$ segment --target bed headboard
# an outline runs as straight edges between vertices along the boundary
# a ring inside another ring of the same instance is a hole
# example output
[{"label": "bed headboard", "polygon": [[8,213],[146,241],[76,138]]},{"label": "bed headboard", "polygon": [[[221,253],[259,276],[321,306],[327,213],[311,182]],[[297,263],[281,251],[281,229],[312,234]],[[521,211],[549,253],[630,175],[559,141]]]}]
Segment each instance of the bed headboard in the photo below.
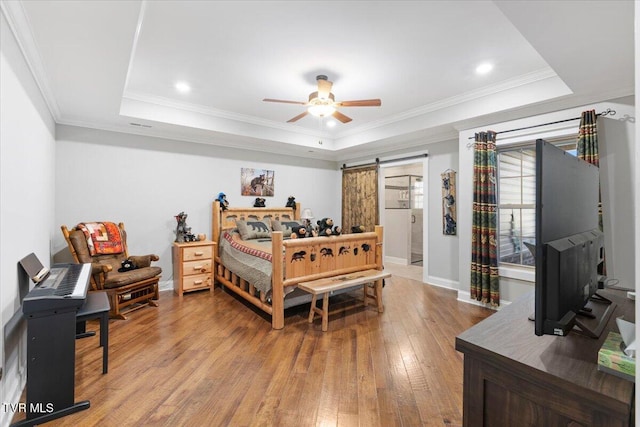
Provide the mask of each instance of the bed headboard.
[{"label": "bed headboard", "polygon": [[218,200],[213,201],[212,222],[212,240],[218,242],[222,230],[235,228],[235,220],[260,220],[264,218],[270,218],[279,220],[283,219],[290,220],[294,219],[299,221],[301,210],[300,203],[296,203],[296,209],[285,207],[267,207],[263,208],[245,207],[230,207],[223,211]]}]

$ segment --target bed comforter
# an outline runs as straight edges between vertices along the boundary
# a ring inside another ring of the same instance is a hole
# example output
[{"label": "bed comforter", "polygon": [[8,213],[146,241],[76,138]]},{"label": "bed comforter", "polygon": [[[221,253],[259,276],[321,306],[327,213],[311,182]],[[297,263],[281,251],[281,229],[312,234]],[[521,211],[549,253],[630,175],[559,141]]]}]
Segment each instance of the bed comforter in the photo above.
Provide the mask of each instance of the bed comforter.
[{"label": "bed comforter", "polygon": [[259,239],[244,241],[237,231],[224,231],[220,239],[219,254],[221,260],[225,267],[238,276],[250,283],[261,292],[269,296],[271,289],[272,260],[271,247],[272,244],[270,239]]}]

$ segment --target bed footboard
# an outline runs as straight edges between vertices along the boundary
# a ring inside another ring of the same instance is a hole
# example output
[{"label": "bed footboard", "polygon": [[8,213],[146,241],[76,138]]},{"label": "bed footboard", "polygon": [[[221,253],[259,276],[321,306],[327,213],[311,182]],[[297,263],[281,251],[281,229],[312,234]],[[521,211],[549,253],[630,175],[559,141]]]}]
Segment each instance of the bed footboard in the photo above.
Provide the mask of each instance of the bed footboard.
[{"label": "bed footboard", "polygon": [[273,233],[272,240],[272,253],[283,253],[284,263],[273,263],[272,286],[272,328],[277,329],[284,328],[284,289],[288,286],[294,286],[302,282],[307,282],[327,277],[337,276],[370,269],[382,270],[382,248],[383,226],[376,226],[374,232],[341,235],[337,236],[294,239],[283,241],[281,233]]}]

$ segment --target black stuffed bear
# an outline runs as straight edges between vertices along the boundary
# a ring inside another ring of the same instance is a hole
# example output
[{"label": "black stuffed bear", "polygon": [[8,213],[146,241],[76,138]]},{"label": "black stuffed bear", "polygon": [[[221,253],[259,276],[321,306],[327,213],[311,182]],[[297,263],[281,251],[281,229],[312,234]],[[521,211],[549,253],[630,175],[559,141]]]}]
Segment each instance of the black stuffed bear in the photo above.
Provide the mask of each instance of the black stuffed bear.
[{"label": "black stuffed bear", "polygon": [[220,203],[221,207],[223,211],[227,210],[228,206],[229,206],[229,202],[227,201],[225,193],[221,192],[218,195],[217,199]]},{"label": "black stuffed bear", "polygon": [[301,238],[312,237],[312,235],[310,234],[305,226],[299,225],[301,226],[296,226],[292,227],[292,231],[291,238]]},{"label": "black stuffed bear", "polygon": [[351,229],[352,233],[362,233],[365,231],[365,227],[362,225],[358,225],[356,226],[352,226]]},{"label": "black stuffed bear", "polygon": [[254,207],[265,207],[265,202],[267,201],[263,198],[256,198],[254,203]]},{"label": "black stuffed bear", "polygon": [[292,209],[295,211],[297,206],[296,205],[295,198],[294,196],[290,196],[289,198],[288,196],[288,200],[285,206],[286,207],[294,208]]},{"label": "black stuffed bear", "polygon": [[324,218],[322,219],[317,221],[318,231],[318,235],[321,236],[328,236],[332,234],[333,220],[332,218]]}]

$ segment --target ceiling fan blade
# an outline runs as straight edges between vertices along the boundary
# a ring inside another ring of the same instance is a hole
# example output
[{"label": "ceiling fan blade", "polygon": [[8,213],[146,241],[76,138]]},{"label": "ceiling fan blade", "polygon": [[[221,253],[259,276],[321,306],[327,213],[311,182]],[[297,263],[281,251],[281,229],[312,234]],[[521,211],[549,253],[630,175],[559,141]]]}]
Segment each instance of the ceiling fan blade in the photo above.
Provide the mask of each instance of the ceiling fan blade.
[{"label": "ceiling fan blade", "polygon": [[360,100],[344,101],[336,103],[336,105],[340,106],[349,107],[353,107],[376,106],[381,106],[381,100],[379,99],[371,99],[367,100]]},{"label": "ceiling fan blade", "polygon": [[352,119],[336,110],[336,111],[332,113],[332,116],[338,120],[343,123],[347,123],[351,121],[352,121]]},{"label": "ceiling fan blade", "polygon": [[318,98],[323,99],[328,99],[331,92],[332,86],[332,82],[331,82],[327,80],[319,79],[317,80],[318,84]]},{"label": "ceiling fan blade", "polygon": [[287,121],[287,123],[291,123],[295,122],[300,119],[307,115],[308,113],[308,111],[304,111],[304,112],[298,115]]},{"label": "ceiling fan blade", "polygon": [[266,98],[268,99],[263,99],[264,102],[271,102],[284,103],[293,104],[306,105],[306,102],[296,101],[283,100],[275,99],[270,99]]}]

